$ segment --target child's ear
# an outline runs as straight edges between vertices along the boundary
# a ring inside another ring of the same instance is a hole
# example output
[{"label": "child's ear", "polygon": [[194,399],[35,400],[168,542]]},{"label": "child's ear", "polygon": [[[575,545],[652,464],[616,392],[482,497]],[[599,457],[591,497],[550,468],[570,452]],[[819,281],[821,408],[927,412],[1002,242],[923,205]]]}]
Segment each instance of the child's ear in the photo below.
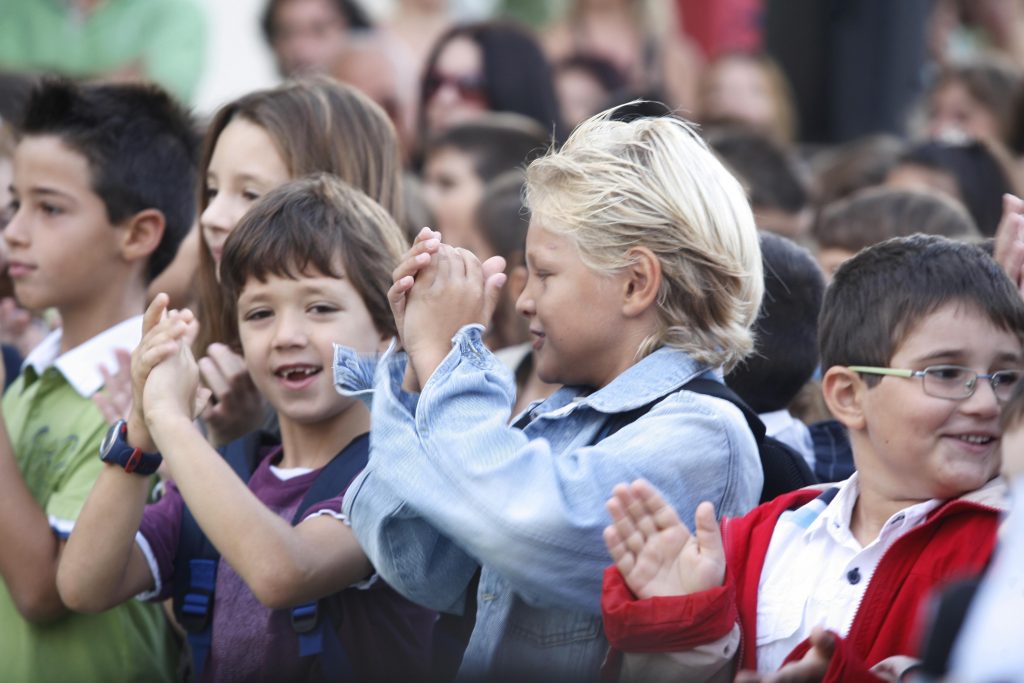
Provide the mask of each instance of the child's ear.
[{"label": "child's ear", "polygon": [[121,245],[121,252],[125,259],[130,261],[147,260],[152,253],[156,251],[163,237],[166,226],[166,221],[162,212],[156,209],[145,209],[128,218],[124,225],[126,232]]},{"label": "child's ear", "polygon": [[651,308],[655,301],[661,286],[662,278],[661,265],[660,261],[651,250],[645,247],[633,247],[626,255],[633,262],[623,270],[625,278],[623,284],[623,314],[628,317],[635,317],[643,314]]},{"label": "child's ear", "polygon": [[859,374],[843,366],[832,366],[824,375],[821,382],[822,393],[827,406],[834,417],[847,428],[853,430],[861,430],[865,428],[865,421],[863,404],[864,393],[869,389]]}]

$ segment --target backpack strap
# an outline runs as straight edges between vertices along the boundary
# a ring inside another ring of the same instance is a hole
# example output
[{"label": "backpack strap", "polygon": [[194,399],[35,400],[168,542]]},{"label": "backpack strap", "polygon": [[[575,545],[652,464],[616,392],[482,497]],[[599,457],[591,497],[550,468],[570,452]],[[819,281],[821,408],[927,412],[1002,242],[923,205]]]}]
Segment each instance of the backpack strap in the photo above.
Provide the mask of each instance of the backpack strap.
[{"label": "backpack strap", "polygon": [[[201,677],[212,642],[212,616],[217,570],[220,554],[203,533],[186,504],[183,508],[177,552],[174,563],[174,590],[173,597],[174,611],[179,623],[186,631],[192,655],[193,677],[198,681]],[[256,460],[261,449],[272,436],[262,432],[252,432],[218,450],[242,481],[248,482],[256,465]]]},{"label": "backpack strap", "polygon": [[[721,399],[733,404],[740,410],[756,442],[764,478],[760,502],[767,502],[782,493],[818,483],[803,457],[790,447],[774,438],[766,436],[766,427],[757,414],[731,389],[723,383],[703,375],[690,380],[679,388]],[[668,395],[668,393],[632,410],[610,415],[591,443],[592,446],[643,416]]]},{"label": "backpack strap", "polygon": [[[329,681],[350,681],[356,679],[347,652],[337,636],[342,616],[328,597],[299,605],[291,609],[291,625],[299,640],[299,657],[319,656],[322,671]],[[357,437],[327,464],[322,469],[302,500],[292,520],[293,527],[302,522],[307,510],[315,504],[334,497],[346,490],[353,480],[366,466],[369,455],[369,433]]]}]

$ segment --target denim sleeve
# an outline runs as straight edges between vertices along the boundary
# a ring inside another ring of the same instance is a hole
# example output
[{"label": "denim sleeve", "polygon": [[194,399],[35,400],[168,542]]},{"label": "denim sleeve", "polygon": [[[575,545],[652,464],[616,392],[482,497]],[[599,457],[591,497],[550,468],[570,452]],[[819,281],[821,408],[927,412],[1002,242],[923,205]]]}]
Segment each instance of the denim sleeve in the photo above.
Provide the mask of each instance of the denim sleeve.
[{"label": "denim sleeve", "polygon": [[350,349],[337,345],[335,353],[335,382],[339,393],[357,397],[371,404],[372,422],[370,456],[367,466],[354,480],[345,494],[343,508],[360,543],[379,575],[406,598],[434,610],[459,613],[463,610],[466,588],[480,565],[407,504],[404,495],[392,487],[393,482],[386,475],[393,459],[390,448],[380,448],[381,444],[392,444],[405,456],[414,457],[419,448],[413,418],[419,396],[403,391],[401,387],[407,359],[393,344],[380,358],[358,356]]},{"label": "denim sleeve", "polygon": [[602,576],[610,560],[602,533],[610,520],[604,506],[616,484],[644,477],[665,494],[692,528],[694,510],[701,500],[712,500],[719,514],[741,514],[756,505],[762,479],[756,444],[739,411],[733,406],[687,392],[670,395],[640,419],[594,445],[588,445],[601,423],[593,423],[566,448],[556,452],[547,438],[507,427],[513,397],[511,378],[497,368],[498,362],[483,348],[477,331],[465,330],[456,339],[455,347],[425,385],[414,416],[422,453],[413,458],[396,458],[386,476],[406,495],[407,503],[487,568],[500,574],[528,605],[599,612]]}]

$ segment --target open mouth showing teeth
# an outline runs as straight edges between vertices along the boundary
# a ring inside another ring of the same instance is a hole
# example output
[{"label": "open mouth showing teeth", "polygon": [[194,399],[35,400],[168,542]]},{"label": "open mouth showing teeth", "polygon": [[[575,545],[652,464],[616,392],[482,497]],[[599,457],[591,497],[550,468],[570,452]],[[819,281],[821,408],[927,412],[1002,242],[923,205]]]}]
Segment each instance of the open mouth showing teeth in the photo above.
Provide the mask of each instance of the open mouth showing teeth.
[{"label": "open mouth showing teeth", "polygon": [[318,367],[306,366],[304,367],[298,367],[286,368],[278,371],[276,374],[286,380],[300,380],[306,377],[319,373],[322,370]]},{"label": "open mouth showing teeth", "polygon": [[980,445],[984,445],[994,441],[994,437],[979,435],[963,435],[956,437],[960,440],[968,443]]}]

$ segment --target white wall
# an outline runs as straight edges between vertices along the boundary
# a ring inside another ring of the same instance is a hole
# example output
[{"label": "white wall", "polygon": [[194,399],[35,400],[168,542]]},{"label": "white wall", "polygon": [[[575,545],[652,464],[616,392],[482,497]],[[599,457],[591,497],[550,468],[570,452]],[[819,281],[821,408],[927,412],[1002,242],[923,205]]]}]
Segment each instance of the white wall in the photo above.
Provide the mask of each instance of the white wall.
[{"label": "white wall", "polygon": [[264,41],[259,21],[266,0],[199,0],[208,13],[208,39],[206,67],[196,95],[195,108],[200,115],[210,115],[221,105],[250,91],[272,86],[279,81],[271,53]]}]

